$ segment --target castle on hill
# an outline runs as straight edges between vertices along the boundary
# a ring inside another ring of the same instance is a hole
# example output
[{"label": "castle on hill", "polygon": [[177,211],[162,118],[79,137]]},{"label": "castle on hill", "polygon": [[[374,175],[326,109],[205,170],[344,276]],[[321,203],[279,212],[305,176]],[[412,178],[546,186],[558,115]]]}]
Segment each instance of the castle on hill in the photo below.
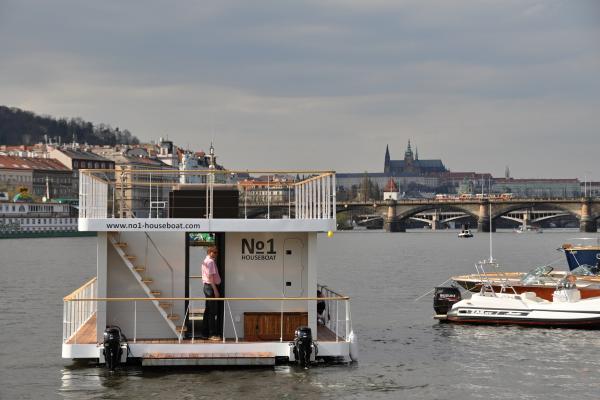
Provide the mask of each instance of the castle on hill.
[{"label": "castle on hill", "polygon": [[418,156],[418,149],[413,153],[409,139],[407,148],[405,152],[403,160],[391,160],[389,149],[389,146],[386,147],[384,166],[384,174],[388,176],[411,176],[434,175],[448,172],[441,160],[437,159],[425,160],[420,160]]}]

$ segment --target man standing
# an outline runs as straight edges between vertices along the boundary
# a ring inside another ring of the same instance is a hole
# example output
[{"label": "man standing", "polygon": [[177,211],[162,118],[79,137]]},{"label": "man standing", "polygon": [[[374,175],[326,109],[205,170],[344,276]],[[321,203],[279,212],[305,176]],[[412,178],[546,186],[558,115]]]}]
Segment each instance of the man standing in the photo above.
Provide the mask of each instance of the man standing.
[{"label": "man standing", "polygon": [[[218,252],[216,247],[209,247],[207,251],[207,255],[202,264],[202,272],[203,290],[206,298],[217,298],[221,297],[218,287],[222,283],[216,263]],[[206,302],[202,330],[203,336],[215,341],[222,340],[219,336],[218,318],[219,302],[208,300]]]}]

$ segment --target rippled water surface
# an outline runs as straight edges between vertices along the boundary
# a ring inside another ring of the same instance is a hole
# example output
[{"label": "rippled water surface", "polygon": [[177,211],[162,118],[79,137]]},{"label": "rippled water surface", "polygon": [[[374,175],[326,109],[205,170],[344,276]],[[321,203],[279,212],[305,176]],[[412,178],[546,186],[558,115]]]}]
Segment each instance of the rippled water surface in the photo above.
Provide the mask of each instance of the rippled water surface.
[{"label": "rippled water surface", "polygon": [[[352,297],[352,315],[360,346],[360,362],[349,365],[318,367],[306,371],[287,366],[252,370],[165,370],[132,368],[111,374],[100,368],[83,366],[60,358],[62,297],[95,275],[96,238],[32,239],[0,240],[0,398],[137,399],[167,398],[188,399],[272,399],[354,398],[453,399],[596,399],[600,397],[600,335],[596,331],[549,330],[531,328],[458,326],[433,322],[431,295],[415,302],[415,298],[446,280],[452,274],[473,272],[473,262],[488,256],[488,237],[480,233],[472,239],[458,239],[455,232],[418,232],[391,234],[376,232],[339,232],[331,239],[321,236],[319,281]],[[494,254],[508,270],[525,270],[534,265],[559,260],[558,267],[565,264],[555,248],[580,233],[547,231],[542,234],[497,233],[494,237]]]}]

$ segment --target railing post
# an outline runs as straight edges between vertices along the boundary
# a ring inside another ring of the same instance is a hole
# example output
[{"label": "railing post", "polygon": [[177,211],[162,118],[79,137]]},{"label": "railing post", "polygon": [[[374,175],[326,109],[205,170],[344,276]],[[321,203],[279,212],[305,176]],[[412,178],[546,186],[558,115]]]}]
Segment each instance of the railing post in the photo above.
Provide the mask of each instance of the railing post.
[{"label": "railing post", "polygon": [[271,176],[267,175],[267,219],[270,219],[270,177]]},{"label": "railing post", "polygon": [[332,209],[333,213],[332,214],[332,218],[336,219],[336,179],[335,174],[332,174],[332,183],[331,188],[333,196],[332,201]]},{"label": "railing post", "polygon": [[[192,334],[191,341],[192,345],[194,343],[195,335],[195,319],[193,320],[192,321],[191,316],[192,314],[190,312],[190,320],[192,327]],[[194,302],[193,300],[192,300],[188,303],[190,304],[190,308],[193,312],[194,308],[193,306]]]},{"label": "railing post", "polygon": [[226,312],[225,305],[225,301],[223,301],[223,312],[222,329],[222,339],[223,343],[226,343],[225,332],[225,322]]},{"label": "railing post", "polygon": [[339,332],[338,328],[339,314],[338,309],[339,311],[339,300],[337,300],[336,303],[336,327],[335,331],[336,337],[336,342],[339,342]]},{"label": "railing post", "polygon": [[345,305],[346,323],[346,327],[345,331],[346,331],[344,339],[348,340],[348,339],[350,332],[349,333],[350,325],[350,320],[349,303],[349,299],[346,299],[345,301]]},{"label": "railing post", "polygon": [[134,301],[134,343],[136,343],[137,339],[137,301]]},{"label": "railing post", "polygon": [[283,300],[280,300],[280,342],[284,341],[283,340]]},{"label": "railing post", "polygon": [[63,336],[63,344],[66,340],[66,316],[67,302],[63,300]]}]

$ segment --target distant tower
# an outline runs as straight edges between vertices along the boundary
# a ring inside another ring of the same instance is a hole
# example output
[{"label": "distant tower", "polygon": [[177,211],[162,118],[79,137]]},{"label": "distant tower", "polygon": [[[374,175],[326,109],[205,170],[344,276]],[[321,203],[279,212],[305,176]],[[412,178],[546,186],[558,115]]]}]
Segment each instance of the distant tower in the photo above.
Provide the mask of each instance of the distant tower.
[{"label": "distant tower", "polygon": [[415,160],[418,160],[418,147],[416,147],[415,154]]},{"label": "distant tower", "polygon": [[413,170],[413,164],[414,158],[413,153],[411,147],[410,141],[409,139],[407,148],[405,152],[404,163],[405,161],[405,171],[408,172],[412,172]]},{"label": "distant tower", "polygon": [[508,179],[510,178],[510,172],[508,164],[505,169],[505,178]]},{"label": "distant tower", "polygon": [[211,145],[209,150],[210,158],[210,162],[209,169],[215,169],[216,167],[216,158],[213,144],[211,141]]},{"label": "distant tower", "polygon": [[389,147],[390,146],[386,145],[385,159],[384,164],[384,172],[385,174],[389,174],[390,172],[390,158]]}]

